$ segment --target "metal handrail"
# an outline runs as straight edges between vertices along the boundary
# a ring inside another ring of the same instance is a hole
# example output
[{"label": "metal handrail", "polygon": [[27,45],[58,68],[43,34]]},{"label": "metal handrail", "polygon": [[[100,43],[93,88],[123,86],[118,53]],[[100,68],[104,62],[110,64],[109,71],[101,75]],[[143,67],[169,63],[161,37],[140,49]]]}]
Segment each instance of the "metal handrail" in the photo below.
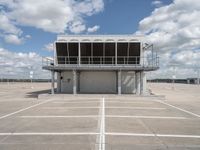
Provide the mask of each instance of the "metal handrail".
[{"label": "metal handrail", "polygon": [[119,57],[111,56],[81,56],[81,58],[80,58],[76,56],[57,56],[55,59],[55,63],[54,65],[54,60],[50,60],[46,58],[43,58],[42,62],[43,66],[49,66],[56,65],[54,66],[65,65],[69,66],[72,65],[92,65],[111,66],[117,65],[118,66],[122,65],[123,66],[131,66],[150,67],[159,67],[159,57],[156,56],[152,57],[148,56],[150,57],[131,56],[117,56]]}]

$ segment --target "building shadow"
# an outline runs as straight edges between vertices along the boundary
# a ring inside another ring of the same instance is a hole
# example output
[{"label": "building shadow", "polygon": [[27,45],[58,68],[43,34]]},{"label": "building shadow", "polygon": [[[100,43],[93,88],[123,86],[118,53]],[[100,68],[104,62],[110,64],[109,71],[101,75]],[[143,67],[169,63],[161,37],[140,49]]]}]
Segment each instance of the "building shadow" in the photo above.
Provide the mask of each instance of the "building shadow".
[{"label": "building shadow", "polygon": [[38,98],[38,95],[42,94],[46,94],[51,93],[51,90],[49,89],[45,90],[43,90],[30,92],[26,93],[25,97],[28,98]]}]

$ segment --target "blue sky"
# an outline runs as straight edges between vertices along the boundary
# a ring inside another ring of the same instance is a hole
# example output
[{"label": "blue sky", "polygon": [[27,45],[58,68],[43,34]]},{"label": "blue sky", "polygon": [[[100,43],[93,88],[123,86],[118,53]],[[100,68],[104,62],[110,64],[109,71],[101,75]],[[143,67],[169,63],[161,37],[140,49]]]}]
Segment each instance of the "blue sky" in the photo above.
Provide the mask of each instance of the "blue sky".
[{"label": "blue sky", "polygon": [[[181,78],[190,77],[197,77],[197,72],[195,67],[200,67],[200,5],[199,0],[47,0],[43,1],[39,0],[0,0],[0,67],[5,68],[0,70],[0,76],[7,76],[8,73],[13,76],[22,76],[27,71],[27,67],[32,66],[35,72],[42,72],[41,61],[41,56],[53,56],[52,43],[55,41],[58,34],[140,34],[144,35],[146,42],[154,44],[154,48],[158,52],[160,59],[160,69],[153,73],[153,77],[162,78],[171,78],[174,72],[172,64],[176,64],[178,71],[177,77]],[[45,71],[37,76],[43,77],[47,74]]]},{"label": "blue sky", "polygon": [[[154,10],[156,6],[152,4],[152,0],[104,0],[104,9],[103,11],[98,13],[91,16],[83,16],[85,24],[88,26],[92,26],[96,25],[96,24],[100,26],[100,29],[96,32],[90,34],[131,34],[135,33],[138,29],[138,23],[144,18],[150,15],[153,10]],[[45,32],[44,30],[33,27],[23,26],[19,26],[23,32],[24,35],[29,35],[32,37],[21,44],[19,45],[10,44],[5,42],[1,39],[1,46],[7,49],[17,52],[35,52],[43,56],[53,55],[52,54],[52,52],[47,51],[44,49],[44,45],[52,42],[55,41],[56,37],[58,33]],[[163,3],[163,5],[169,4],[172,0],[165,0],[161,2]],[[75,34],[70,32],[66,32],[66,34]],[[87,34],[89,33],[83,32],[79,34]]]}]

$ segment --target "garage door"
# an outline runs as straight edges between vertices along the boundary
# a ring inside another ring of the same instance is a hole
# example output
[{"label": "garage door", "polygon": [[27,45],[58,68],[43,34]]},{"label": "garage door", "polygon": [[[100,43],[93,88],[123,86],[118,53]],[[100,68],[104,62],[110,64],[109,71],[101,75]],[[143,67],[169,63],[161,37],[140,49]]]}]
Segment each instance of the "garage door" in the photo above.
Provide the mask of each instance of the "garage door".
[{"label": "garage door", "polygon": [[80,93],[116,93],[116,72],[81,72],[80,75]]}]

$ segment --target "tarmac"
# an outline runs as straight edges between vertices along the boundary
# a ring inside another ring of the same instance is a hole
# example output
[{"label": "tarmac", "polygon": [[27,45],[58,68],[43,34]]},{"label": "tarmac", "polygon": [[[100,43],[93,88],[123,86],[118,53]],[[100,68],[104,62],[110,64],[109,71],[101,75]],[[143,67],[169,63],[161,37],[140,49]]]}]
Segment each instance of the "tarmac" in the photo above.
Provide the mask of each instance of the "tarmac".
[{"label": "tarmac", "polygon": [[200,150],[200,91],[200,86],[195,85],[165,84],[152,83],[147,86],[157,95],[166,95],[165,99],[155,96],[137,96],[123,95],[119,96],[115,95],[66,95],[44,96],[38,99],[37,95],[41,93],[48,93],[50,85],[45,83],[35,83],[31,84],[25,83],[16,83],[4,84],[0,83],[0,150],[90,150]]}]

